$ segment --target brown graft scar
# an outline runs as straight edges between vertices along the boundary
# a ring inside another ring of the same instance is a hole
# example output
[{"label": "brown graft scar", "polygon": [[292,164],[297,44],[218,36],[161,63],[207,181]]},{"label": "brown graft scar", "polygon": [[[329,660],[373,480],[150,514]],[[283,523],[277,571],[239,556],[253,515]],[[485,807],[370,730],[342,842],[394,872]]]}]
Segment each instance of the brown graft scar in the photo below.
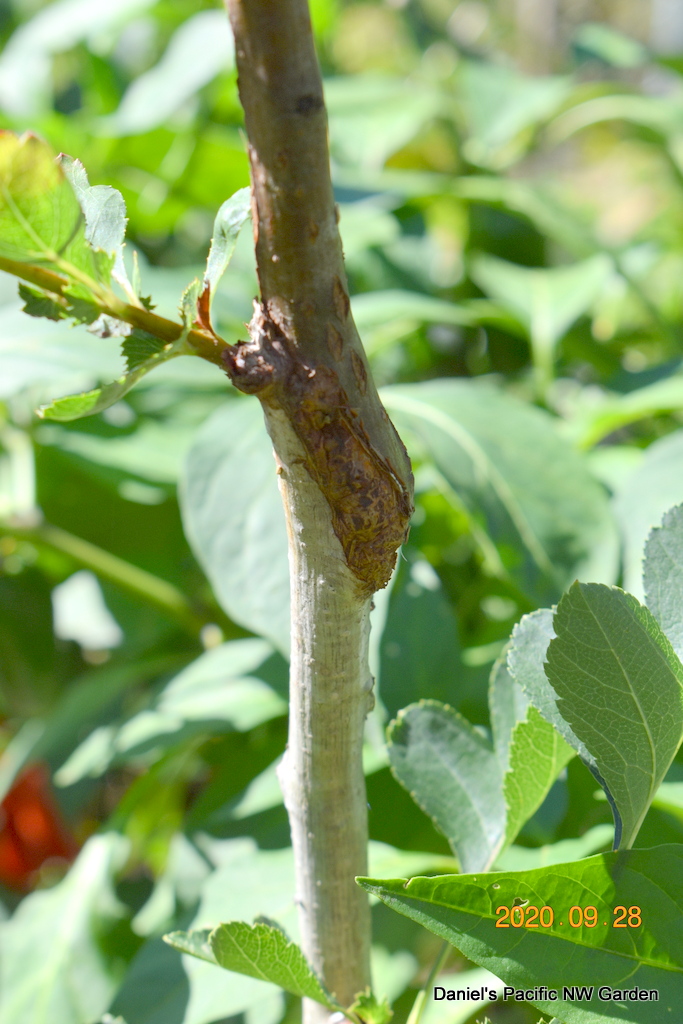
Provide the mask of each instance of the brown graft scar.
[{"label": "brown graft scar", "polygon": [[387,585],[395,564],[397,551],[407,535],[412,508],[411,495],[391,467],[374,449],[334,370],[322,363],[312,367],[296,359],[293,347],[261,307],[257,309],[250,325],[251,342],[232,346],[225,360],[231,380],[240,390],[257,394],[262,401],[283,408],[302,445],[307,471],[320,488],[331,509],[333,529],[342,546],[347,564],[368,596]]}]

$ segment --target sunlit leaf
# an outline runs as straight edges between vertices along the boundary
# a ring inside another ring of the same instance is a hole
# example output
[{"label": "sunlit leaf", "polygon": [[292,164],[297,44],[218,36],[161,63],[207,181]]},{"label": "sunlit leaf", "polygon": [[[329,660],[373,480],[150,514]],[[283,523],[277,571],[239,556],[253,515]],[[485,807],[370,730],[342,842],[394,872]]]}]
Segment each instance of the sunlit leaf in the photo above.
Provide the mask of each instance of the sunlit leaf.
[{"label": "sunlit leaf", "polygon": [[502,793],[502,773],[498,759],[492,748],[470,723],[450,707],[434,701],[423,701],[404,709],[390,727],[388,753],[394,774],[447,838],[457,856],[463,871],[484,870],[492,863],[503,839],[505,828],[505,806]]},{"label": "sunlit leaf", "polygon": [[556,635],[548,647],[546,673],[558,696],[558,709],[593,757],[615,810],[615,844],[631,847],[654,796],[675,755],[683,735],[683,667],[652,614],[631,595],[599,584],[574,584],[560,602],[554,620]]},{"label": "sunlit leaf", "polygon": [[[591,1024],[613,1024],[616,1018],[638,1024],[658,1024],[670,1015],[673,1020],[683,981],[683,846],[667,845],[652,849],[603,854],[582,861],[525,872],[505,872],[393,880],[359,879],[360,885],[399,913],[413,919],[458,948],[467,958],[495,973],[505,984],[519,989],[556,988],[560,997],[556,1002],[543,997],[543,990],[530,1000],[539,1010],[560,1014],[564,1024],[585,1024],[589,1013]],[[540,927],[496,927],[502,917],[499,907],[518,908],[517,919],[532,917],[530,908],[550,907]],[[628,996],[620,1000],[622,1007],[599,999],[598,986],[619,990],[658,990],[658,1001],[631,1001]],[[563,998],[564,985],[590,987],[590,999]]]},{"label": "sunlit leaf", "polygon": [[261,409],[257,402],[241,399],[228,402],[208,419],[199,432],[186,460],[180,495],[185,527],[188,537],[213,587],[215,595],[232,619],[247,628],[270,639],[284,652],[289,650],[289,573],[286,530],[270,440],[266,432]]},{"label": "sunlit leaf", "polygon": [[128,842],[115,832],[90,838],[65,879],[52,889],[37,892],[26,898],[10,920],[0,924],[0,1019],[17,1024],[89,1024],[107,1008],[116,989],[120,974],[118,966],[107,959],[100,945],[100,937],[118,921],[124,911],[113,895],[112,880],[114,873],[122,867],[127,854]]}]

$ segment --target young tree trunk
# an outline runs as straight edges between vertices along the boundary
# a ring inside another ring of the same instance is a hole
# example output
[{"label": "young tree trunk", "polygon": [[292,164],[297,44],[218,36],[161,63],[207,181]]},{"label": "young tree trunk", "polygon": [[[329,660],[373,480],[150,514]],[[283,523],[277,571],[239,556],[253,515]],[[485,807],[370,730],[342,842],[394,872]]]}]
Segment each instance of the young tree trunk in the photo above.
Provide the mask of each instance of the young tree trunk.
[{"label": "young tree trunk", "polygon": [[[231,347],[225,363],[235,386],[260,398],[275,451],[289,534],[292,617],[289,742],[280,777],[291,824],[302,946],[311,963],[344,1006],[369,984],[370,918],[366,899],[353,877],[366,871],[367,811],[361,756],[364,720],[373,698],[367,659],[368,619],[372,594],[388,582],[412,512],[412,478],[408,457],[378,398],[351,315],[329,168],[326,113],[306,0],[226,0],[235,38],[240,96],[245,110],[251,168],[254,231],[261,296],[250,325],[250,341]],[[316,1004],[305,1005],[305,1024],[319,1020],[324,1011]]]}]

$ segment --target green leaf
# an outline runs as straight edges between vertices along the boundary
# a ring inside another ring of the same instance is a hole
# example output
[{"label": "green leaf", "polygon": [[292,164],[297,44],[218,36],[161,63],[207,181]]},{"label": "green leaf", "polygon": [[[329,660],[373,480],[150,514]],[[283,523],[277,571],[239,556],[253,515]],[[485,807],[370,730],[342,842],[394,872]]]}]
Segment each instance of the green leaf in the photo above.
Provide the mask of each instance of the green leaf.
[{"label": "green leaf", "polygon": [[503,781],[503,791],[507,810],[505,836],[505,845],[510,844],[541,804],[561,771],[575,754],[574,749],[565,742],[553,726],[546,722],[534,706],[528,708],[527,719],[517,723],[513,731],[509,753],[509,767]]},{"label": "green leaf", "polygon": [[508,671],[506,651],[494,665],[490,677],[488,698],[493,744],[503,771],[507,770],[509,763],[509,750],[513,731],[517,723],[525,719],[529,704],[529,699],[519,684]]},{"label": "green leaf", "polygon": [[38,408],[37,413],[41,418],[61,422],[65,422],[96,414],[110,407],[126,395],[140,379],[158,366],[180,355],[188,354],[184,334],[174,342],[164,344],[143,331],[133,330],[127,341],[123,343],[122,348],[129,368],[127,373],[111,383],[79,395],[73,395],[56,399],[48,405]]},{"label": "green leaf", "polygon": [[527,870],[579,860],[611,847],[614,834],[613,825],[601,824],[590,829],[579,838],[561,840],[557,842],[534,848],[512,845],[500,854],[496,861],[496,870]]},{"label": "green leaf", "polygon": [[211,942],[212,929],[200,929],[187,932],[175,931],[163,936],[164,941],[173,948],[179,951],[218,966],[218,962],[214,953]]},{"label": "green leaf", "polygon": [[555,601],[569,583],[578,576],[613,582],[615,575],[616,540],[605,491],[591,476],[584,457],[569,446],[557,433],[554,420],[542,410],[531,408],[489,386],[467,381],[440,380],[382,389],[382,399],[414,458],[432,462],[451,501],[470,515],[475,531],[484,529],[497,546],[502,572],[507,571],[524,592],[540,604]]},{"label": "green leaf", "polygon": [[[160,942],[145,947],[125,983],[125,998],[119,995],[111,1009],[132,1021],[147,1024],[167,1024],[170,1018],[187,1024],[204,1024],[238,1014],[276,991],[271,986],[250,976],[232,974],[194,956],[181,958],[166,945]],[[220,921],[263,919],[263,914],[282,927],[297,941],[298,927],[292,847],[280,849],[259,849],[254,840],[246,838],[218,840],[201,833],[196,839],[204,856],[215,868],[203,884],[200,907],[189,928],[211,932]],[[443,870],[445,858],[432,854],[408,853],[371,841],[369,848],[370,870],[375,874]],[[166,990],[159,980],[162,964],[174,986],[173,1000],[188,1009],[175,1016],[163,1012],[167,1000]],[[414,974],[415,962],[403,950],[400,954],[407,962],[407,976],[399,984],[398,993]],[[373,975],[379,977],[382,959],[374,956]]]},{"label": "green leaf", "polygon": [[209,288],[210,295],[213,295],[220,280],[228,266],[233,255],[239,234],[251,211],[251,192],[248,187],[239,190],[223,203],[215,218],[212,238],[203,285]]},{"label": "green leaf", "polygon": [[606,437],[631,423],[666,412],[680,410],[683,406],[683,376],[678,373],[624,394],[612,392],[593,393],[587,401],[579,401],[568,422],[568,432],[579,448],[590,448]]},{"label": "green leaf", "polygon": [[[661,1024],[661,1020],[675,1019],[683,983],[683,846],[669,845],[647,850],[632,850],[595,856],[585,860],[526,872],[497,872],[479,875],[457,875],[405,880],[358,879],[360,886],[392,908],[455,945],[469,959],[495,973],[506,985],[527,990],[542,986],[559,990],[558,1002],[541,998],[529,1000],[542,1011],[557,1014],[567,1024],[611,1024],[620,1019],[636,1024]],[[499,907],[549,906],[554,913],[551,928],[496,927]],[[597,988],[659,990],[659,1002],[627,1001],[628,1011],[599,999]],[[597,926],[569,927],[569,912],[571,907],[597,907]],[[641,908],[639,927],[615,928],[615,907],[629,907]],[[582,1001],[561,998],[564,986],[594,986],[592,999]]]},{"label": "green leaf", "polygon": [[259,1021],[261,1013],[266,1020],[279,1020],[284,1012],[284,999],[282,993],[256,980],[219,970],[213,959],[207,961],[191,956],[182,957],[159,937],[149,940],[136,956],[110,1009],[134,1024],[181,1024],[203,1024],[246,1013],[250,1020]]},{"label": "green leaf", "polygon": [[659,623],[672,645],[679,659],[683,659],[683,571],[683,505],[678,505],[666,513],[661,526],[652,530],[646,544],[643,568],[643,580],[646,604]]},{"label": "green leaf", "polygon": [[280,683],[281,689],[286,689],[286,665],[267,642],[259,639],[243,639],[228,642],[204,653],[165,684],[148,707],[122,721],[90,733],[58,770],[54,779],[62,786],[71,785],[83,778],[98,776],[113,763],[157,748],[168,749],[185,736],[250,730],[287,712],[286,700],[270,683]]},{"label": "green leaf", "polygon": [[100,249],[107,253],[116,257],[117,268],[125,273],[122,260],[122,250],[125,237],[127,220],[125,203],[121,193],[109,186],[102,185],[90,186],[86,170],[80,160],[62,154],[58,160],[74,192],[85,218],[85,239],[95,249]]},{"label": "green leaf", "polygon": [[259,403],[237,399],[225,403],[202,426],[187,457],[180,487],[181,506],[186,534],[198,559],[210,581],[217,599],[230,617],[244,627],[273,641],[281,651],[289,651],[289,573],[286,530],[270,442]]},{"label": "green leaf", "polygon": [[179,309],[185,330],[189,331],[197,320],[198,310],[198,302],[201,291],[201,283],[196,277],[185,289],[182,294]]},{"label": "green leaf", "polygon": [[66,248],[83,225],[83,214],[73,191],[49,146],[34,135],[27,133],[19,137],[8,131],[1,131],[0,136],[0,256],[22,262],[53,262]]},{"label": "green leaf", "polygon": [[611,260],[603,253],[573,265],[549,268],[531,268],[518,265],[490,256],[480,256],[473,261],[470,274],[475,283],[517,317],[528,333],[531,342],[534,363],[546,385],[551,378],[555,351],[558,343],[574,322],[588,310],[600,294],[612,269]]},{"label": "green leaf", "polygon": [[154,67],[135,78],[125,93],[120,105],[113,115],[104,119],[102,127],[108,135],[133,135],[148,131],[161,125],[219,73],[229,71],[233,63],[233,42],[228,23],[220,10],[204,10],[183,21],[172,37],[161,59]]},{"label": "green leaf", "polygon": [[135,329],[123,339],[121,347],[126,363],[127,372],[135,370],[149,359],[154,357],[164,349],[165,343],[155,336],[141,329]]},{"label": "green leaf", "polygon": [[272,983],[294,995],[312,999],[332,1010],[342,1009],[324,988],[308,963],[301,950],[279,927],[259,922],[252,925],[243,922],[233,921],[219,925],[210,935],[209,940],[216,962],[226,969]]},{"label": "green leaf", "polygon": [[23,311],[29,315],[38,318],[46,318],[55,321],[59,321],[67,316],[66,310],[56,302],[42,292],[29,287],[20,282],[18,291],[21,298],[24,302]]},{"label": "green leaf", "polygon": [[358,994],[354,1002],[348,1009],[348,1014],[354,1014],[367,1024],[388,1024],[394,1014],[386,999],[380,1000],[368,989],[367,990]]},{"label": "green leaf", "polygon": [[559,711],[557,702],[558,698],[545,673],[544,666],[550,641],[556,636],[553,624],[553,609],[540,609],[523,617],[513,630],[508,656],[508,667],[513,678],[521,687],[526,696],[540,713],[578,753],[591,770],[596,770],[595,760]]},{"label": "green leaf", "polygon": [[614,504],[615,513],[624,537],[624,588],[641,600],[643,595],[642,574],[642,561],[645,544],[652,528],[659,525],[668,510],[683,501],[683,430],[677,430],[654,442],[647,448],[643,460],[635,471],[629,475],[616,492]]},{"label": "green leaf", "polygon": [[438,576],[430,564],[404,547],[403,554],[406,561],[401,560],[391,591],[386,622],[379,641],[380,659],[377,693],[390,718],[411,701],[428,697],[448,701],[456,693],[460,654],[456,619]]},{"label": "green leaf", "polygon": [[108,961],[99,942],[122,916],[123,910],[116,900],[112,888],[112,876],[126,861],[128,842],[114,832],[92,837],[86,844],[66,877],[52,889],[35,892],[24,899],[11,919],[0,923],[0,1019],[15,1024],[89,1024],[107,1009],[119,981],[119,965]]},{"label": "green leaf", "polygon": [[553,622],[557,634],[548,647],[546,674],[557,694],[559,711],[594,758],[615,812],[615,845],[631,847],[654,796],[679,747],[683,733],[683,668],[671,645],[651,613],[631,595],[602,585],[575,583],[560,602]]},{"label": "green leaf", "polygon": [[434,701],[423,701],[403,709],[388,730],[388,751],[393,773],[448,840],[463,870],[486,870],[494,860],[503,840],[505,828],[505,806],[502,795],[502,773],[498,757],[480,733],[452,708]]}]

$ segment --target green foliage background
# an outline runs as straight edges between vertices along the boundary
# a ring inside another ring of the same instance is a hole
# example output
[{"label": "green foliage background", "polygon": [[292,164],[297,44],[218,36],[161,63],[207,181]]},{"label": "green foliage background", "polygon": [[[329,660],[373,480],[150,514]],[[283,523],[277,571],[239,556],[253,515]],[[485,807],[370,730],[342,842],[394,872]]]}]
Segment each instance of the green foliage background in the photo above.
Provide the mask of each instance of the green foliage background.
[{"label": "green foliage background", "polygon": [[[511,25],[487,4],[429,0],[402,5],[315,0],[312,7],[327,89],[333,173],[356,318],[388,410],[408,444],[416,469],[418,511],[391,590],[376,598],[373,656],[380,700],[367,734],[372,876],[402,876],[455,868],[448,843],[392,776],[383,742],[384,725],[404,706],[425,697],[446,701],[480,730],[490,729],[488,690],[490,670],[522,614],[556,603],[575,578],[624,586],[642,599],[641,558],[648,531],[683,495],[683,394],[681,306],[683,271],[683,84],[675,58],[664,61],[608,26],[580,25],[548,77],[532,78],[518,70]],[[84,850],[62,882],[65,864],[47,862],[31,881],[32,895],[6,885],[0,902],[0,1024],[93,1024],[109,1011],[129,1024],[216,1024],[240,1015],[246,1024],[295,1022],[299,1003],[266,984],[178,954],[160,941],[163,932],[267,914],[296,936],[287,822],[273,770],[286,738],[287,571],[284,530],[269,448],[257,403],[236,395],[218,369],[186,356],[164,365],[109,411],[72,424],[41,421],[32,412],[50,399],[112,380],[122,369],[118,342],[22,314],[14,280],[2,275],[0,292],[0,792],[4,796],[28,762],[43,760],[52,772],[55,801]],[[128,0],[115,5],[86,0],[0,4],[0,126],[32,130],[85,164],[92,182],[121,190],[129,215],[127,257],[139,253],[143,288],[164,315],[176,318],[181,291],[203,267],[216,209],[249,179],[227,24],[221,7],[196,0]],[[497,866],[529,869],[609,848],[612,816],[588,770],[574,757]],[[374,907],[376,982],[403,1020],[438,950],[438,940],[379,904]],[[247,229],[213,306],[218,329],[229,342],[243,336],[257,286]],[[667,775],[669,798],[654,802],[639,835],[639,846],[683,842],[680,754]],[[536,1023],[537,1009],[491,1006],[493,1024]],[[473,1021],[478,1009],[429,1007],[427,1024]],[[447,969],[472,969],[454,953]]]}]

